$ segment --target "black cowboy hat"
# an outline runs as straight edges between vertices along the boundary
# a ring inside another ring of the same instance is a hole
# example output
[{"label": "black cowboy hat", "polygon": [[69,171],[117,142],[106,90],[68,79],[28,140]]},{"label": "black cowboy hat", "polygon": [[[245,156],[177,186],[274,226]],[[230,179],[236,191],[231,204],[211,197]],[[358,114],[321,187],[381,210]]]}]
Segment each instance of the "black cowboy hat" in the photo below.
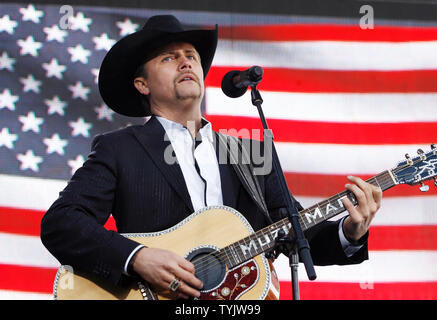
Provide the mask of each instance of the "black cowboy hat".
[{"label": "black cowboy hat", "polygon": [[151,58],[150,53],[163,46],[172,42],[186,42],[192,44],[198,52],[201,58],[201,63],[205,78],[212,63],[217,44],[217,27],[212,30],[184,30],[180,22],[173,15],[158,15],[149,18],[142,29],[123,38],[116,43],[107,53],[101,65],[99,75],[98,84],[100,93],[106,105],[116,112],[123,115],[135,117],[142,117],[150,115],[150,106],[146,99],[142,99],[141,95],[133,85],[134,75],[139,66]]}]

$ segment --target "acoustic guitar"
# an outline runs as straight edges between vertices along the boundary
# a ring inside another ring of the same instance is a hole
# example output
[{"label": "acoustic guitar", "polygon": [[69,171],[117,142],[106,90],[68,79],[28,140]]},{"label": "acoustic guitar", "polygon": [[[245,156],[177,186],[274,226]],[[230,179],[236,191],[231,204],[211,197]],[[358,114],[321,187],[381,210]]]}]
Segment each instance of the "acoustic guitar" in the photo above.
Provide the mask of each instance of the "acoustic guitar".
[{"label": "acoustic guitar", "polygon": [[[176,225],[168,229],[152,233],[127,234],[123,235],[148,247],[160,248],[172,251],[184,257],[195,265],[195,274],[203,283],[200,299],[208,300],[265,299],[279,299],[279,282],[272,263],[265,254],[275,248],[278,231],[283,230],[285,234],[293,238],[294,233],[287,217],[255,232],[243,215],[229,207],[223,206],[205,207],[195,212]],[[169,299],[169,295],[163,293],[158,294],[143,280],[134,281],[126,287],[114,286],[92,275],[80,273],[68,266],[60,266],[54,282],[54,299],[129,299],[162,300]],[[412,158],[406,154],[407,159],[401,162],[394,168],[383,172],[367,180],[371,184],[379,187],[384,191],[399,184],[420,185],[420,190],[426,192],[430,187],[423,182],[434,178],[434,183],[437,187],[437,147],[433,144],[431,150],[427,153],[419,149],[418,156]],[[356,206],[357,200],[352,193],[346,190],[299,212],[299,221],[303,231],[312,227],[345,211],[341,200],[347,196]]]}]

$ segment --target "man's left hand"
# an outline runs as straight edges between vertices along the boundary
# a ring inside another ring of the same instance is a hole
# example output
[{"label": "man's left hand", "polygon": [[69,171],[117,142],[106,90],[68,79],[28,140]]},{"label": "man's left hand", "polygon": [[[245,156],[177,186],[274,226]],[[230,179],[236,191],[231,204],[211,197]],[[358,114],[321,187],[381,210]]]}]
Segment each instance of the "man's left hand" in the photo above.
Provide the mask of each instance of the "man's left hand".
[{"label": "man's left hand", "polygon": [[348,176],[348,180],[353,183],[345,185],[347,190],[351,191],[355,196],[358,202],[356,208],[348,198],[341,199],[349,214],[349,216],[344,220],[343,229],[346,238],[356,242],[367,233],[371,222],[381,205],[382,195],[382,190],[378,187],[368,183],[357,177],[352,176]]}]

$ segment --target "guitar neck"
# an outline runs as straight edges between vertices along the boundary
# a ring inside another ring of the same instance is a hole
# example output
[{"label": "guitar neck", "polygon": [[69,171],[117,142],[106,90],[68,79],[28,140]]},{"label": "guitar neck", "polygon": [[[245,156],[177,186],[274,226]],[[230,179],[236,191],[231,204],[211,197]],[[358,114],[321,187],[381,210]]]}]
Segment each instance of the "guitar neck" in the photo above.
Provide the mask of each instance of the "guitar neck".
[{"label": "guitar neck", "polygon": [[[224,253],[228,267],[231,268],[240,264],[245,261],[270,250],[275,246],[275,240],[279,231],[283,230],[287,236],[288,233],[294,238],[294,231],[292,230],[291,223],[288,218],[284,218],[262,229],[239,241],[221,249]],[[355,206],[357,203],[355,196],[350,191],[346,190],[333,196],[299,212],[298,220],[303,231],[307,230],[345,211],[342,201],[343,198],[348,198]],[[388,170],[365,181],[379,187],[384,191],[396,185],[396,183],[390,171]]]}]

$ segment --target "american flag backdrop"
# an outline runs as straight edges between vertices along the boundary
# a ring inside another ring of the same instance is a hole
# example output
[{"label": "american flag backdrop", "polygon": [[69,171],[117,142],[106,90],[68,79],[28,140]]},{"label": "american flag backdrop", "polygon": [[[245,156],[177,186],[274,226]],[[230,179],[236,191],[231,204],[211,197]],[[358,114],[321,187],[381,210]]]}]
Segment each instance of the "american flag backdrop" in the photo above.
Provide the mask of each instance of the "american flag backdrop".
[{"label": "american flag backdrop", "polygon": [[[205,117],[212,122],[214,130],[233,129],[244,135],[262,127],[248,93],[237,99],[227,98],[220,89],[221,80],[227,71],[258,65],[264,68],[264,79],[258,87],[264,100],[263,107],[269,126],[273,129],[277,148],[290,190],[305,208],[343,190],[347,175],[352,174],[366,179],[396,165],[406,153],[415,154],[418,148],[429,149],[429,144],[437,142],[437,25],[384,21],[369,29],[360,29],[359,18],[350,19],[154,10],[113,9],[74,6],[66,29],[61,22],[65,13],[56,5],[0,4],[0,299],[51,299],[54,278],[59,263],[43,246],[39,238],[41,218],[73,173],[86,160],[92,138],[97,134],[134,124],[142,123],[143,119],[123,117],[112,112],[101,100],[96,83],[100,64],[105,54],[117,40],[141,28],[149,15],[173,13],[188,27],[211,27],[219,23],[219,43],[212,67],[206,80]],[[382,206],[370,229],[369,260],[359,265],[316,267],[317,281],[308,281],[303,266],[299,268],[301,299],[437,299],[437,188],[431,186],[429,192],[421,193],[417,187],[399,186],[384,192]],[[281,282],[281,299],[291,299],[290,272],[287,257],[281,257],[274,263]],[[111,219],[105,227],[115,229]]]}]

